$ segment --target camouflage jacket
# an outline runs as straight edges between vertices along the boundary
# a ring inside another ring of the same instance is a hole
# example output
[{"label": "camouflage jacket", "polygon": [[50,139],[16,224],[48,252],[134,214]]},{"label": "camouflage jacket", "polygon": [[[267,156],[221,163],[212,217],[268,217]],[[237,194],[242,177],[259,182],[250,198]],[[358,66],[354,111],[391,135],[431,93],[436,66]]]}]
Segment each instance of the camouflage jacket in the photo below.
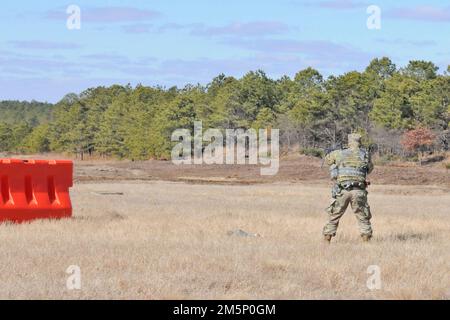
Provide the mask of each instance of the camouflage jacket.
[{"label": "camouflage jacket", "polygon": [[326,164],[331,167],[335,167],[337,171],[336,177],[338,183],[347,182],[365,182],[367,175],[373,171],[374,166],[371,160],[370,153],[362,148],[356,149],[349,149],[336,150],[327,155],[325,159]]}]

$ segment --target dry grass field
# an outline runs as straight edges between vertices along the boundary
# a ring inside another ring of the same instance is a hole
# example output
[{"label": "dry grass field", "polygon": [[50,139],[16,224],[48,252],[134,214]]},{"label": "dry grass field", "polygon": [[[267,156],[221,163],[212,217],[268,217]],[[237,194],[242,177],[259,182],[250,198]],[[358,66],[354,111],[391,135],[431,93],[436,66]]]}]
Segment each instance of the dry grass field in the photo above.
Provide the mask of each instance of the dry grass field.
[{"label": "dry grass field", "polygon": [[[0,226],[0,298],[124,299],[405,299],[450,299],[450,191],[446,186],[420,186],[372,185],[369,200],[373,211],[374,239],[369,245],[360,242],[355,218],[350,211],[343,218],[338,235],[329,246],[322,242],[321,231],[326,215],[323,210],[329,203],[329,189],[326,183],[279,182],[250,185],[189,184],[181,182],[129,181],[93,181],[76,184],[72,191],[74,218],[61,221],[39,221],[29,224]],[[81,266],[81,290],[67,290],[66,285],[66,269],[71,265]],[[379,265],[381,272],[382,289],[370,291],[366,285],[369,265]],[[228,232],[238,229],[261,235],[248,237]]]}]

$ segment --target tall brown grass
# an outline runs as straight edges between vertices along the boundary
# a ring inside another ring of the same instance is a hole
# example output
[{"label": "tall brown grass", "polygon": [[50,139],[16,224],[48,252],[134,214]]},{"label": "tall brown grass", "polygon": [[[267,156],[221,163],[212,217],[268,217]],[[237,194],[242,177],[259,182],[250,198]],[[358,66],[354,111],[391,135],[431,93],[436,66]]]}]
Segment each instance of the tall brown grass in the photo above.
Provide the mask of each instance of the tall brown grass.
[{"label": "tall brown grass", "polygon": [[[323,210],[329,203],[329,189],[326,185],[275,184],[244,186],[194,185],[164,182],[129,183],[93,183],[76,185],[73,191],[74,219],[60,221],[40,221],[29,224],[0,226],[0,298],[127,299],[235,299],[354,299],[446,299],[450,297],[449,269],[450,255],[450,191],[438,187],[390,186],[372,186],[369,198],[373,213],[374,239],[369,245],[360,242],[356,220],[350,211],[343,218],[338,234],[331,245],[325,245],[321,238],[321,229],[327,217]],[[70,291],[66,287],[66,268],[77,264],[81,269],[82,289]],[[369,265],[379,265],[381,272],[382,289],[371,291],[366,287]],[[245,237],[229,235],[228,231],[237,229],[257,234],[262,237]],[[102,195],[102,192],[124,192],[124,195]]]}]

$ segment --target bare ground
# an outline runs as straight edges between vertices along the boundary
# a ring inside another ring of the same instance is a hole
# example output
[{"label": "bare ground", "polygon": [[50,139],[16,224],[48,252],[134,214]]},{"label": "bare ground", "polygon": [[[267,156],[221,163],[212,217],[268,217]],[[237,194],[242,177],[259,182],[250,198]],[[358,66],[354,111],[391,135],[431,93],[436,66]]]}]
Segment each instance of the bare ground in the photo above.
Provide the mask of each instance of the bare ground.
[{"label": "bare ground", "polygon": [[[326,183],[329,179],[327,168],[322,166],[321,160],[317,158],[299,155],[289,155],[281,159],[278,174],[271,176],[260,176],[260,166],[254,165],[185,165],[177,166],[168,161],[80,161],[76,161],[75,180],[79,182],[90,181],[133,180],[152,180],[181,181],[193,183],[238,184],[272,183],[279,182]],[[382,166],[377,165],[370,178],[374,184],[417,185],[439,185],[450,189],[450,170],[445,169],[443,163],[420,166],[413,163],[393,163]]]},{"label": "bare ground", "polygon": [[[349,211],[344,217],[337,237],[330,246],[321,242],[321,229],[326,217],[323,210],[329,202],[329,187],[322,183],[279,182],[251,185],[223,185],[152,181],[90,181],[76,184],[72,191],[74,219],[58,221],[40,221],[29,224],[0,226],[0,298],[129,299],[345,299],[450,299],[450,218],[450,194],[445,186],[421,186],[373,185],[370,191],[370,202],[374,217],[375,236],[371,244],[360,243],[355,217]],[[69,291],[66,287],[66,269],[71,265],[81,266],[82,290]],[[369,265],[380,266],[381,290],[369,290],[366,285]],[[246,237],[238,230],[261,235]]]}]

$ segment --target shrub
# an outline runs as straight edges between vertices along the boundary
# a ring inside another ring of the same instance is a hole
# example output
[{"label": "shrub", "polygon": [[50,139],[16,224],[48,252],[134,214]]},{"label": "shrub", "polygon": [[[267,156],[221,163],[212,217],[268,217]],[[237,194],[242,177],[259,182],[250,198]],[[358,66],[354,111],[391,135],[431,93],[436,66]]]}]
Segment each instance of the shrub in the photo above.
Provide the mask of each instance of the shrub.
[{"label": "shrub", "polygon": [[400,159],[400,157],[392,154],[384,154],[386,155],[379,156],[373,159],[375,165],[385,165],[393,161],[396,161]]},{"label": "shrub", "polygon": [[308,147],[306,148],[302,148],[300,151],[300,153],[305,155],[310,156],[316,157],[323,158],[324,155],[324,151],[323,150],[319,148]]},{"label": "shrub", "polygon": [[434,142],[436,137],[429,128],[419,127],[418,128],[408,131],[402,136],[401,144],[402,144],[405,151],[413,153],[418,156],[419,161],[420,163],[423,157],[423,153],[431,146],[432,146]]}]

